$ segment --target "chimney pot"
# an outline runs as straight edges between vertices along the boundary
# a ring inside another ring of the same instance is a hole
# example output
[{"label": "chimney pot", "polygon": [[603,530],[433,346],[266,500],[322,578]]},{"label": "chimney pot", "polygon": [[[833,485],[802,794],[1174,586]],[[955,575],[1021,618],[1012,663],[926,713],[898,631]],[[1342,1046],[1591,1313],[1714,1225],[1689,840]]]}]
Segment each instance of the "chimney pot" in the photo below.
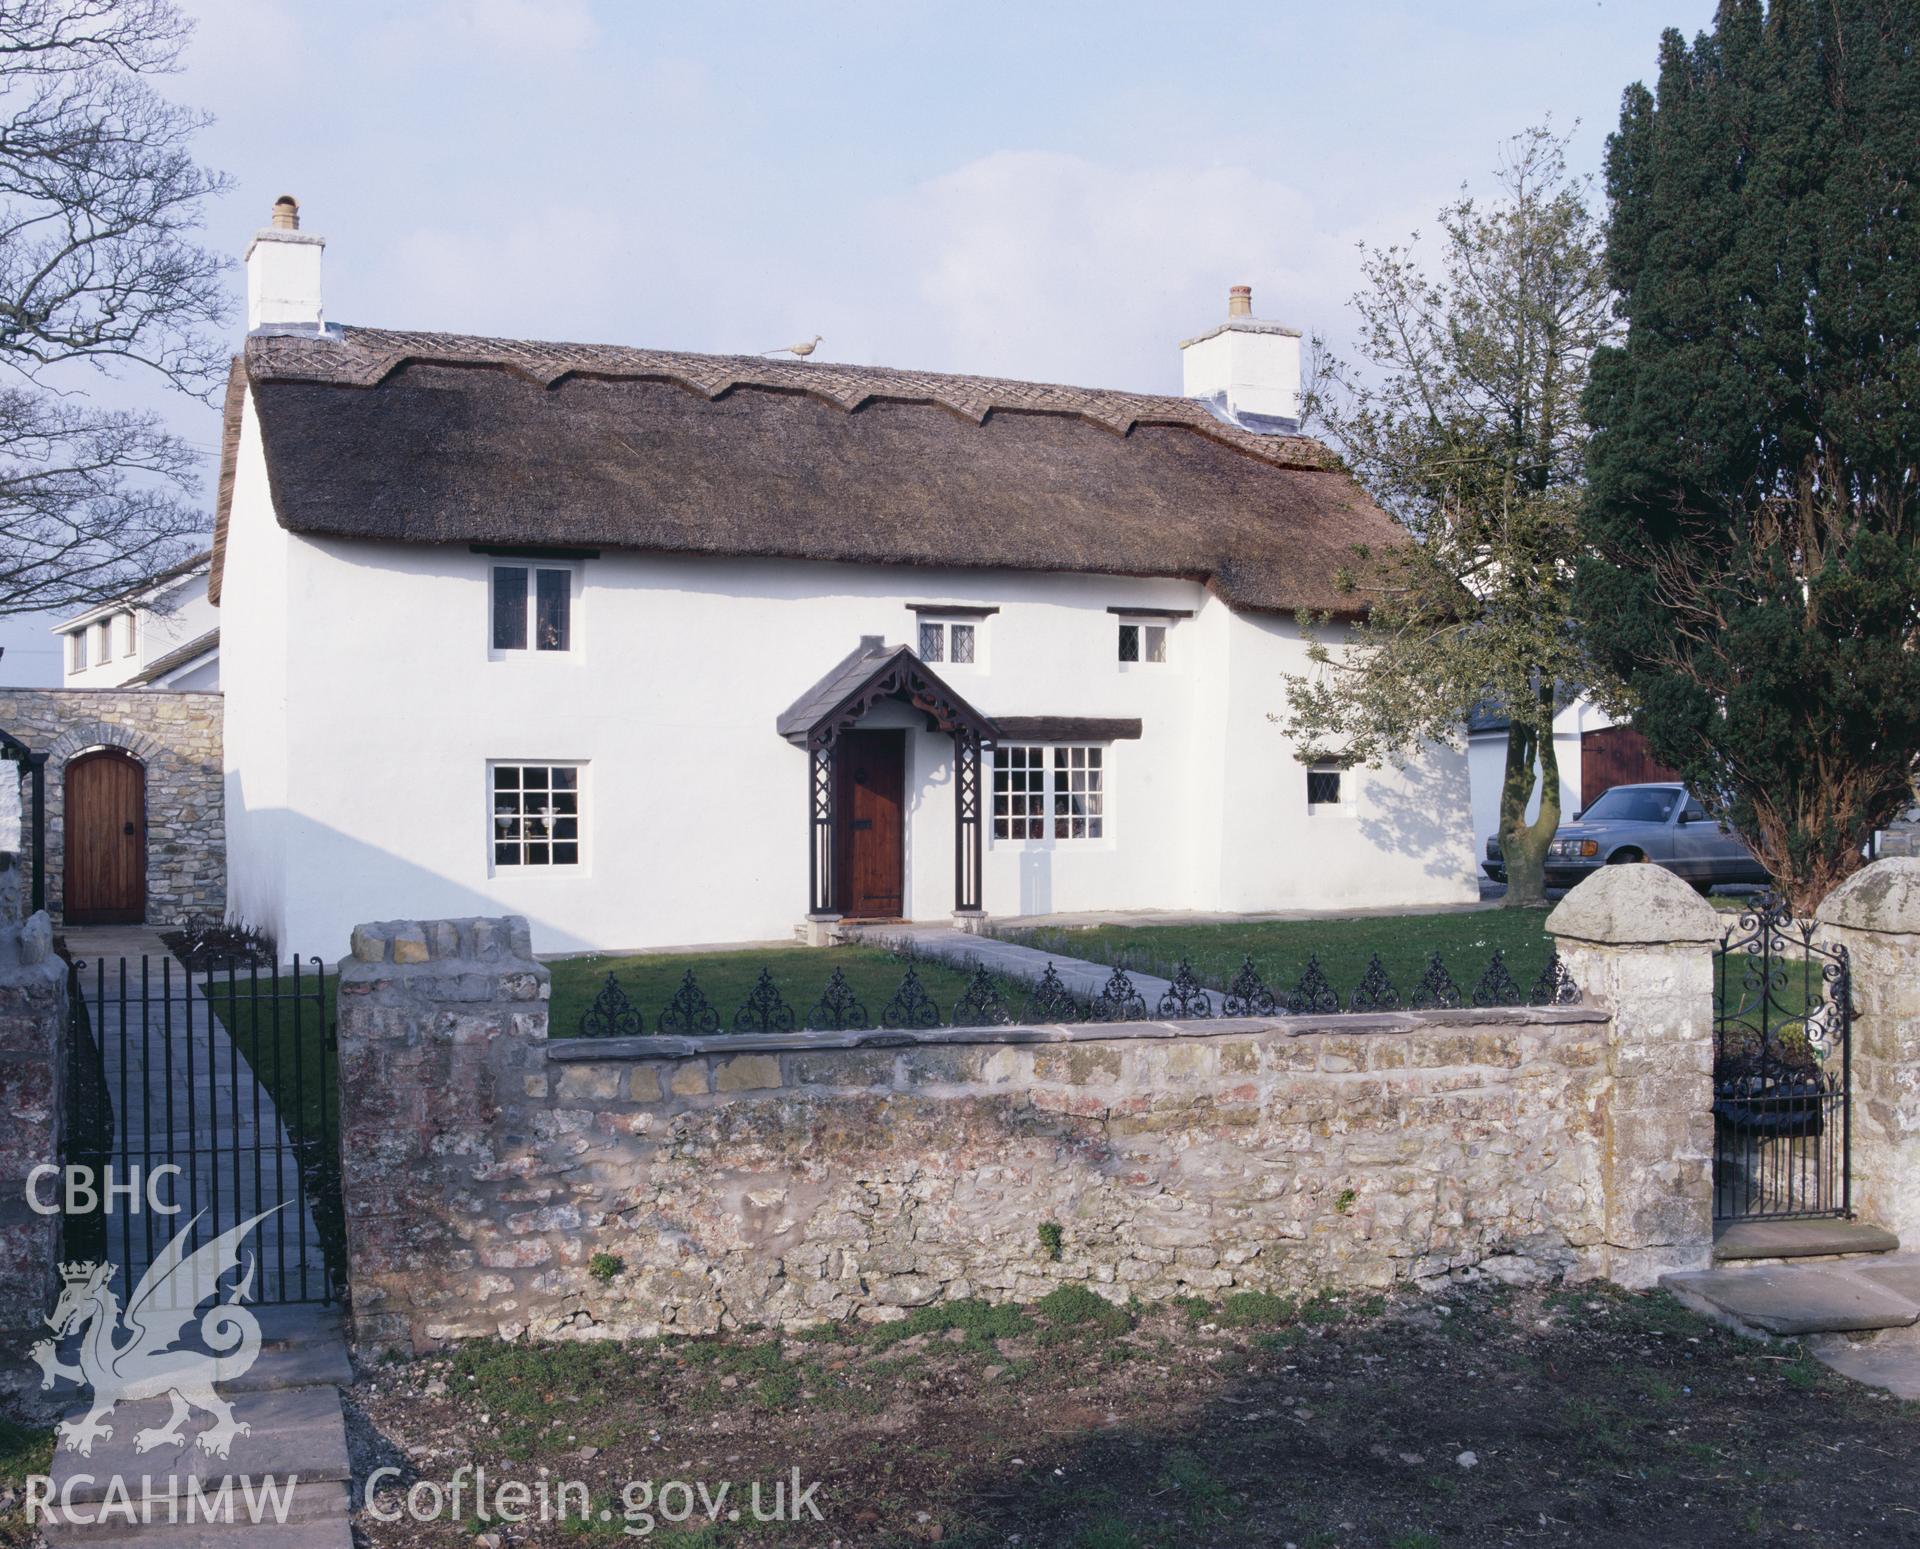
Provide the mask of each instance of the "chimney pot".
[{"label": "chimney pot", "polygon": [[1229,289],[1228,313],[1229,318],[1252,316],[1251,285],[1235,285]]},{"label": "chimney pot", "polygon": [[271,225],[273,229],[286,230],[299,230],[299,209],[297,201],[291,195],[283,195],[276,200],[272,208]]}]

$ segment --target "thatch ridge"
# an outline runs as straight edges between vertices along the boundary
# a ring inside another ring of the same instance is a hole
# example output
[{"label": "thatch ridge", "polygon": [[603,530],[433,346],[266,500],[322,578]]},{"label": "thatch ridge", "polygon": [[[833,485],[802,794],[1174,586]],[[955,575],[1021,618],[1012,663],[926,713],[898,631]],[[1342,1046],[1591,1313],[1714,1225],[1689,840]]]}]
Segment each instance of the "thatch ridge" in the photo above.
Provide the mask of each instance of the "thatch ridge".
[{"label": "thatch ridge", "polygon": [[[1177,578],[1203,582],[1234,607],[1281,611],[1350,609],[1334,580],[1355,544],[1390,545],[1400,536],[1316,440],[1243,432],[1189,399],[907,370],[332,326],[324,333],[256,333],[244,355],[278,521],[295,533],[402,542],[560,543],[678,554]],[[223,549],[236,421],[231,398],[216,549]]]}]

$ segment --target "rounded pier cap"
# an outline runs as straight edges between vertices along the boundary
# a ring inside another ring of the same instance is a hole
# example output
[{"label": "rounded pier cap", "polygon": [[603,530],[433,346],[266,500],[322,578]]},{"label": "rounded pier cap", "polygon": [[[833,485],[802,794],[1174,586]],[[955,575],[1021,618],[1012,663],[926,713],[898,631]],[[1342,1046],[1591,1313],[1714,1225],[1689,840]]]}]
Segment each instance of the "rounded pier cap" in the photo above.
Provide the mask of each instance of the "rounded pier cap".
[{"label": "rounded pier cap", "polygon": [[1691,886],[1663,866],[1647,863],[1606,865],[1576,886],[1547,916],[1546,931],[1556,937],[1603,945],[1645,945],[1719,942],[1725,930],[1720,915]]},{"label": "rounded pier cap", "polygon": [[1815,915],[1820,924],[1885,934],[1920,935],[1920,857],[1890,857],[1875,861],[1853,874],[1823,901]]}]

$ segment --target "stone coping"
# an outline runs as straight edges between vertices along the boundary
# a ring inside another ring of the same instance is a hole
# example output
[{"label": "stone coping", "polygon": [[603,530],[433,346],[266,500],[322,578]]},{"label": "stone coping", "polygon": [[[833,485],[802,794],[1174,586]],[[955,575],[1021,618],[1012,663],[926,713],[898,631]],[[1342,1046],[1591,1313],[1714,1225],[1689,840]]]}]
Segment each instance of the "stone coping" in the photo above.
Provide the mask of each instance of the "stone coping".
[{"label": "stone coping", "polygon": [[1612,1013],[1592,1005],[1577,1006],[1466,1008],[1414,1012],[1305,1014],[1275,1017],[1081,1024],[1041,1024],[1008,1026],[722,1034],[698,1036],[656,1035],[621,1038],[572,1038],[548,1040],[546,1058],[557,1063],[665,1060],[734,1053],[874,1049],[979,1045],[1022,1045],[1223,1037],[1265,1033],[1405,1033],[1429,1028],[1605,1023]]}]

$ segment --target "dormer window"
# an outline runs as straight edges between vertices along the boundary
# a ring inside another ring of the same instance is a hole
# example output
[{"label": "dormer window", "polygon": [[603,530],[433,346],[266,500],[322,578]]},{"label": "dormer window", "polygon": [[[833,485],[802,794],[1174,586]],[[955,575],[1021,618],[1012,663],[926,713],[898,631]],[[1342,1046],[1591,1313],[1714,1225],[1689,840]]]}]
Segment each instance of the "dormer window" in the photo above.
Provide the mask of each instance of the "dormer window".
[{"label": "dormer window", "polygon": [[1123,622],[1119,625],[1118,646],[1118,661],[1125,663],[1141,663],[1164,664],[1167,659],[1166,643],[1167,629],[1164,624],[1137,622]]},{"label": "dormer window", "polygon": [[572,649],[571,599],[574,571],[570,565],[526,564],[494,564],[491,573],[492,599],[491,645],[495,652],[525,651],[564,652]]},{"label": "dormer window", "polygon": [[955,604],[912,603],[907,605],[917,616],[917,653],[921,661],[956,666],[985,666],[984,637],[985,621],[999,609]]},{"label": "dormer window", "polygon": [[973,664],[976,652],[976,626],[970,622],[948,621],[922,618],[919,623],[919,657],[928,663],[949,662],[956,664]]}]

